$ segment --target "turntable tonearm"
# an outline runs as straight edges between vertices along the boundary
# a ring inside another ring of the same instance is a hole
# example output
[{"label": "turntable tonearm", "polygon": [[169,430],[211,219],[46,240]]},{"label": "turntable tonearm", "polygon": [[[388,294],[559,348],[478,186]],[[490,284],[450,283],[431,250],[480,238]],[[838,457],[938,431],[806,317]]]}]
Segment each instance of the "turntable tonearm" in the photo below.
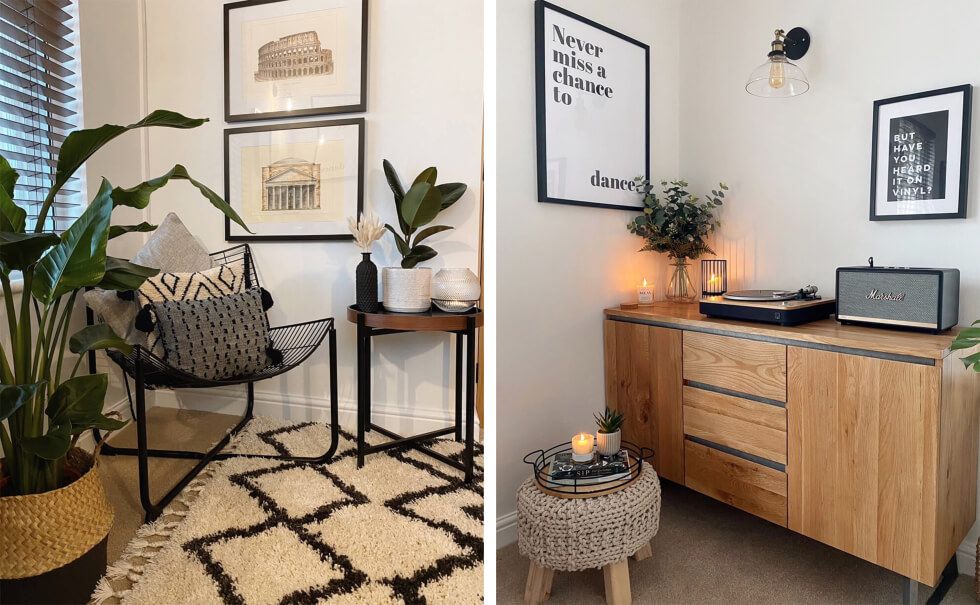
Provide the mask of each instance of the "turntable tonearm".
[{"label": "turntable tonearm", "polygon": [[816,295],[817,287],[809,285],[798,290],[749,290],[729,292],[723,295],[702,298],[700,302],[700,313],[713,317],[771,323],[788,326],[796,325],[827,318],[835,311],[835,299],[825,300]]}]

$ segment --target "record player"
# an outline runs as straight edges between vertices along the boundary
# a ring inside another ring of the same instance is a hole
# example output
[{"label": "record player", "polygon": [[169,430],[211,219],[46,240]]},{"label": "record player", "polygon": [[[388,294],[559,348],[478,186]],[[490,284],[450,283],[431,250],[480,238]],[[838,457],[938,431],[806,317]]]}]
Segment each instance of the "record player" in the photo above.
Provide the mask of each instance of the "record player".
[{"label": "record player", "polygon": [[818,288],[809,285],[798,290],[748,290],[728,292],[721,296],[703,297],[700,302],[700,313],[711,317],[770,323],[786,326],[792,326],[827,318],[835,312],[835,299],[823,299],[816,295]]}]

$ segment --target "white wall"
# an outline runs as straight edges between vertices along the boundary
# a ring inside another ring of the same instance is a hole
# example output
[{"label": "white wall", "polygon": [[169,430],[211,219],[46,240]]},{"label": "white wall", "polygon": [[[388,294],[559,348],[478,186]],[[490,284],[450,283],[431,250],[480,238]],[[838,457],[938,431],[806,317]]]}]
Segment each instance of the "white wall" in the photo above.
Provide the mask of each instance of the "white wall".
[{"label": "white wall", "polygon": [[[861,264],[872,254],[880,265],[957,267],[961,270],[960,321],[966,324],[980,317],[980,259],[976,254],[980,209],[980,155],[974,142],[967,220],[872,222],[868,221],[872,103],[877,99],[965,83],[980,84],[975,58],[980,55],[980,41],[972,30],[980,15],[980,4],[970,0],[948,0],[930,3],[928,11],[910,0],[859,2],[832,0],[730,2],[722,0],[683,3],[681,30],[690,41],[681,56],[680,167],[694,185],[706,187],[720,179],[728,181],[732,192],[722,232],[726,254],[740,259],[742,278],[738,286],[795,288],[811,281],[831,296],[834,291],[834,271],[837,266]],[[775,27],[805,26],[812,35],[811,49],[799,63],[810,81],[811,90],[801,97],[779,100],[758,99],[743,92],[744,81],[751,69],[763,62]],[[960,550],[960,571],[972,573],[977,533],[972,531]],[[980,91],[974,91],[973,141],[977,141]]]},{"label": "white wall", "polygon": [[[443,2],[436,0],[371,0],[369,20],[368,91],[366,121],[365,210],[378,212],[387,222],[394,222],[393,203],[381,169],[382,158],[389,158],[406,181],[430,164],[438,167],[441,181],[461,181],[470,187],[464,197],[438,219],[457,228],[432,240],[440,255],[426,264],[435,270],[448,266],[477,268],[482,112],[482,3],[478,0]],[[155,177],[181,162],[195,178],[223,193],[223,128],[256,125],[223,123],[223,71],[222,4],[220,0],[146,0],[147,108],[166,108],[211,121],[194,131],[159,129],[149,131],[149,174]],[[342,407],[353,409],[356,395],[354,328],[346,319],[346,307],[354,301],[354,268],[361,258],[353,244],[346,242],[252,244],[263,284],[277,301],[269,316],[274,326],[328,316],[337,317],[340,371],[339,384]],[[374,347],[374,410],[397,431],[441,425],[452,415],[451,342],[445,335],[399,335],[377,338]],[[256,386],[260,413],[297,418],[323,417],[328,389],[327,351],[325,347],[299,370]],[[147,220],[158,222],[168,211],[176,211],[195,234],[213,251],[230,246],[224,240],[223,217],[186,183],[175,183],[156,193]],[[240,412],[240,400],[201,394],[179,395],[184,405]],[[374,257],[379,267],[399,264],[393,244],[387,237]]]},{"label": "white wall", "polygon": [[[636,254],[641,243],[625,229],[630,212],[539,203],[536,198],[534,45],[533,6],[532,0],[497,0],[497,184],[498,224],[497,271],[499,278],[497,352],[497,475],[498,547],[514,539],[515,490],[530,471],[521,459],[529,450],[551,446],[592,425],[592,412],[603,406],[602,309],[635,297],[635,286],[643,277],[655,279],[660,294],[666,281],[665,263],[652,254]],[[651,45],[651,128],[652,178],[656,181],[678,175],[678,131],[679,2],[675,0],[622,0],[608,4],[585,0],[563,0],[557,4]]]}]

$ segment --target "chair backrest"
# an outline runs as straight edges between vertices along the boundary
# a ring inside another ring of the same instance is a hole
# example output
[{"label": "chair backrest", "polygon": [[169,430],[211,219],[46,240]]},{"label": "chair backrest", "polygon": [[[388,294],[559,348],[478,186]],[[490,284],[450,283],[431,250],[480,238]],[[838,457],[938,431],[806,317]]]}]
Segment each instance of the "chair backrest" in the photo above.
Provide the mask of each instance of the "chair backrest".
[{"label": "chair backrest", "polygon": [[244,264],[245,288],[261,287],[250,249],[249,244],[242,244],[223,250],[210,253],[213,265],[222,265],[243,262]]}]

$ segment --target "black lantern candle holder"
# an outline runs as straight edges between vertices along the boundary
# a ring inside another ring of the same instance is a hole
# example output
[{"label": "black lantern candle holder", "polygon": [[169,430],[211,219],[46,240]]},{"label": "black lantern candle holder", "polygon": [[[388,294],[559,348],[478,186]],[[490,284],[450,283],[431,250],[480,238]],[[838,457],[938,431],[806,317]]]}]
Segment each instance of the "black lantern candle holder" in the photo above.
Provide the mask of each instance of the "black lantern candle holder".
[{"label": "black lantern candle holder", "polygon": [[725,294],[728,288],[727,279],[727,260],[701,260],[701,272],[702,296],[719,296]]}]

